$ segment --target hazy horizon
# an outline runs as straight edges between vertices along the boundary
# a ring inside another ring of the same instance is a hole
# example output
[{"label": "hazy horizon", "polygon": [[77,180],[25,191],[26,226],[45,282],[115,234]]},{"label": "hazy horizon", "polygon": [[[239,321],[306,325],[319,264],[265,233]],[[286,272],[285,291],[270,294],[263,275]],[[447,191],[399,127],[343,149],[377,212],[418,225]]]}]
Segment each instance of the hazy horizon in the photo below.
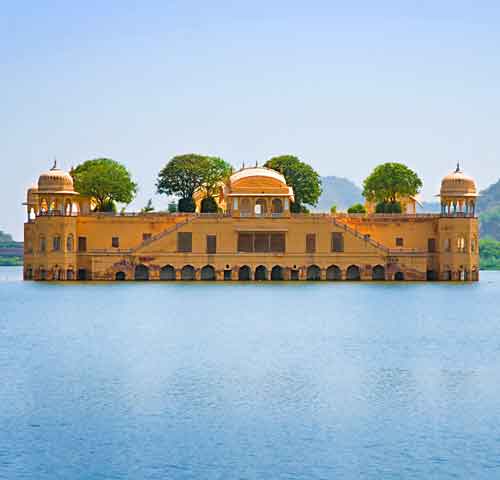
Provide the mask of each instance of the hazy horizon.
[{"label": "hazy horizon", "polygon": [[55,155],[64,170],[89,158],[104,156],[123,162],[133,174],[141,189],[131,209],[140,209],[151,197],[157,209],[166,207],[166,199],[154,195],[156,174],[172,155],[195,151],[220,156],[236,167],[261,163],[273,155],[291,153],[312,165],[323,176],[346,177],[359,185],[377,163],[399,160],[417,171],[424,181],[423,198],[431,202],[442,177],[454,168],[458,160],[482,190],[499,179],[497,144],[500,105],[498,56],[500,5],[495,2],[426,2],[403,6],[398,2],[359,2],[347,5],[324,1],[302,2],[255,2],[242,5],[232,2],[148,2],[139,6],[133,1],[72,3],[23,1],[5,5],[0,19],[1,87],[3,94],[0,120],[3,130],[0,150],[3,168],[0,195],[4,211],[0,219],[0,228],[21,240],[26,188],[37,181],[39,173],[50,168]]}]

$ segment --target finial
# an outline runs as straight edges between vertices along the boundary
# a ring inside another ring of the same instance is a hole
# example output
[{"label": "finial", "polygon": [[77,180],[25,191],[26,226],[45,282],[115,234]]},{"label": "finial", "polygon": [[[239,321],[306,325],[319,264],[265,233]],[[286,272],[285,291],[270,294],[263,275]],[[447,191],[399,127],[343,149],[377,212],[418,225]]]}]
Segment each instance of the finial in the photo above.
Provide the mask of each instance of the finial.
[{"label": "finial", "polygon": [[57,160],[55,156],[54,158],[54,162],[52,167],[51,170],[56,170],[57,168]]},{"label": "finial", "polygon": [[258,166],[258,162],[256,159],[255,167],[257,168]]},{"label": "finial", "polygon": [[245,163],[243,160],[242,165],[242,169],[245,169]]},{"label": "finial", "polygon": [[460,164],[461,163],[457,162],[457,166],[455,172],[455,173],[459,173],[460,171]]}]

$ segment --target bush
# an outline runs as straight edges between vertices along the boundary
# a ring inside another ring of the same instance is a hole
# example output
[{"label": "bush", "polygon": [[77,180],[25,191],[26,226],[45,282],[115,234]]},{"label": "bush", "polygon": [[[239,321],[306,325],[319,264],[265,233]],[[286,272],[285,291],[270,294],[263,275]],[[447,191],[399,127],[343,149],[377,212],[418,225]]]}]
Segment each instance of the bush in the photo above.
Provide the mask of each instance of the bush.
[{"label": "bush", "polygon": [[330,213],[332,214],[336,214],[337,212],[337,207],[336,205],[332,205],[332,207],[330,209]]},{"label": "bush", "polygon": [[217,213],[218,211],[218,206],[214,198],[210,197],[207,197],[202,200],[201,205],[201,213]]},{"label": "bush", "polygon": [[365,208],[362,204],[358,203],[357,203],[348,208],[347,212],[350,214],[362,214],[366,213],[366,209]]},{"label": "bush", "polygon": [[178,202],[178,211],[181,212],[192,213],[196,211],[196,206],[194,200],[191,198],[181,198]]},{"label": "bush", "polygon": [[400,202],[381,202],[376,205],[375,212],[377,213],[394,214],[398,214],[402,213],[402,207]]}]

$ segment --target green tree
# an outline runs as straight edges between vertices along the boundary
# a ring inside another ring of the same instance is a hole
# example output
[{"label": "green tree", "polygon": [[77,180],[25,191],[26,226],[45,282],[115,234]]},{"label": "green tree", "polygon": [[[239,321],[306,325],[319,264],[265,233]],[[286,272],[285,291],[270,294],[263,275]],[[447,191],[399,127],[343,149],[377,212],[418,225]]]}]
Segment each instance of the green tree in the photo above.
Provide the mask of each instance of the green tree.
[{"label": "green tree", "polygon": [[305,205],[316,206],[319,198],[322,192],[320,176],[311,166],[301,161],[298,157],[291,155],[283,155],[269,159],[264,166],[275,170],[283,174],[289,186],[293,188],[295,197],[295,201],[291,206],[291,211],[295,213],[304,212],[308,211]]},{"label": "green tree", "polygon": [[422,186],[422,182],[416,173],[401,163],[385,163],[376,167],[370,175],[364,180],[363,187],[363,195],[367,200],[379,203],[393,204],[397,203],[399,198],[414,196],[419,192]]},{"label": "green tree", "polygon": [[70,172],[74,180],[76,190],[83,196],[91,197],[96,204],[95,211],[116,211],[116,202],[128,204],[133,200],[137,191],[137,184],[132,181],[131,175],[125,166],[111,159],[105,158],[99,158],[97,159],[89,160],[79,165]]},{"label": "green tree", "polygon": [[480,256],[481,268],[487,270],[500,270],[500,242],[493,240],[495,239],[488,238],[480,240]]},{"label": "green tree", "polygon": [[336,205],[332,205],[330,209],[330,213],[332,214],[336,214],[337,212],[337,207]]},{"label": "green tree", "polygon": [[366,209],[365,208],[362,204],[358,203],[357,203],[348,208],[347,212],[350,214],[362,214],[366,213]]},{"label": "green tree", "polygon": [[377,213],[399,214],[402,213],[402,206],[400,202],[396,201],[397,202],[380,202],[376,204],[375,211]]},{"label": "green tree", "polygon": [[192,199],[193,195],[197,189],[204,189],[207,196],[210,197],[214,194],[219,182],[223,181],[231,172],[231,166],[221,159],[217,157],[206,156],[197,154],[186,154],[173,157],[159,173],[156,186],[158,193],[179,196],[178,210],[182,212],[195,212],[194,202]]}]

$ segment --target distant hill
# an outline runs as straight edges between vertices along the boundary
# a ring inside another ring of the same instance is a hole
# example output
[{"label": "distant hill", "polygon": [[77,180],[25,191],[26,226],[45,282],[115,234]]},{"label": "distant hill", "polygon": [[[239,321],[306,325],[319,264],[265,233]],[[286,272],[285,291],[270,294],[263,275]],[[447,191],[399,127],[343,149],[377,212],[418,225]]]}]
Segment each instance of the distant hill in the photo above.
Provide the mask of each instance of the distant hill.
[{"label": "distant hill", "polygon": [[23,251],[23,242],[15,242],[10,234],[8,234],[0,230],[0,266],[17,266],[22,265]]},{"label": "distant hill", "polygon": [[480,192],[480,196],[477,204],[480,217],[480,233],[483,238],[488,237],[500,241],[500,180]]},{"label": "distant hill", "polygon": [[338,210],[345,210],[352,205],[358,203],[364,203],[364,201],[361,188],[349,179],[333,176],[321,177],[323,192],[315,209],[315,210],[329,212],[332,206],[336,205]]},{"label": "distant hill", "polygon": [[0,231],[0,243],[14,242],[13,241],[13,239],[11,235],[6,233],[1,230]]}]

